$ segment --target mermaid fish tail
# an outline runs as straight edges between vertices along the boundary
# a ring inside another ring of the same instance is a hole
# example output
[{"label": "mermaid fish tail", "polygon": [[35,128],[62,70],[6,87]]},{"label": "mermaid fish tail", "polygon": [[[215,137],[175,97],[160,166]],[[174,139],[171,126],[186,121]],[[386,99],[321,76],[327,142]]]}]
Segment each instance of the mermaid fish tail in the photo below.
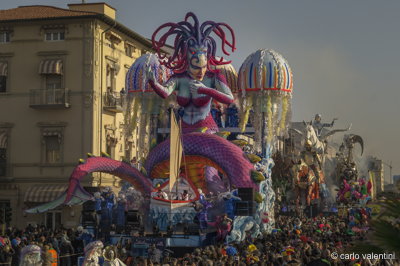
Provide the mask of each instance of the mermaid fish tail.
[{"label": "mermaid fish tail", "polygon": [[152,191],[152,184],[150,180],[137,169],[124,162],[117,161],[106,157],[91,157],[84,161],[82,160],[72,173],[69,180],[69,186],[67,190],[55,200],[30,209],[26,210],[27,213],[33,213],[44,212],[48,210],[53,209],[63,204],[68,205],[73,205],[80,204],[88,200],[92,199],[92,195],[85,191],[79,182],[86,176],[91,173],[98,172],[111,174],[120,177],[120,178],[129,182],[139,191],[146,195],[150,195]]}]

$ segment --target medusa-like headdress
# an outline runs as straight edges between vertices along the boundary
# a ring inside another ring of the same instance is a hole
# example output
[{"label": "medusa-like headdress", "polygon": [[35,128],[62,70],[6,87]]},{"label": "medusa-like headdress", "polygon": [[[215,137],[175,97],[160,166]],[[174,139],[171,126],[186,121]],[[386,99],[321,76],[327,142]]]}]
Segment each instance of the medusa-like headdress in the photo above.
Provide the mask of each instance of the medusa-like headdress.
[{"label": "medusa-like headdress", "polygon": [[[170,22],[162,25],[153,33],[152,40],[153,48],[156,50],[162,64],[171,69],[176,73],[181,73],[186,71],[189,63],[187,58],[188,48],[196,45],[207,49],[207,67],[208,71],[216,71],[210,68],[210,65],[223,65],[231,62],[223,62],[223,58],[216,60],[216,52],[217,44],[214,38],[209,35],[214,32],[222,41],[222,50],[225,55],[231,55],[227,50],[227,45],[233,52],[235,49],[235,38],[233,29],[225,23],[210,21],[205,21],[200,25],[195,13],[190,12],[185,15],[185,20],[180,22],[174,23]],[[175,35],[174,44],[173,43],[174,52],[171,56],[167,56],[161,53],[161,49],[166,46],[166,42],[169,37]],[[231,36],[231,41],[227,41],[225,30],[228,30]],[[157,39],[157,34],[163,29],[167,29],[168,30]],[[189,22],[189,18],[192,18],[193,23]]]}]

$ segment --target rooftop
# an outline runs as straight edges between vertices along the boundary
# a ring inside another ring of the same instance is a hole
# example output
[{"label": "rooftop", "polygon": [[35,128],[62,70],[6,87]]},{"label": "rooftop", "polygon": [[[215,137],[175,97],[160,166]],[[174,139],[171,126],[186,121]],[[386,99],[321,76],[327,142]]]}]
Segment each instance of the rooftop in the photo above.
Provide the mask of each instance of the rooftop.
[{"label": "rooftop", "polygon": [[95,12],[74,10],[60,8],[51,6],[39,5],[33,5],[31,6],[21,6],[17,8],[10,9],[4,10],[0,10],[0,23],[21,22],[36,20],[49,20],[64,19],[85,18],[98,19],[102,21],[143,44],[148,48],[152,50],[152,45],[150,41],[141,35],[133,31],[127,27],[113,19],[104,14]]},{"label": "rooftop", "polygon": [[99,14],[94,12],[80,11],[73,11],[68,9],[64,9],[56,7],[48,6],[35,5],[33,6],[21,6],[17,8],[10,9],[4,10],[0,10],[0,21],[4,21],[27,20],[38,19],[59,18],[69,17],[90,16],[97,15]]}]

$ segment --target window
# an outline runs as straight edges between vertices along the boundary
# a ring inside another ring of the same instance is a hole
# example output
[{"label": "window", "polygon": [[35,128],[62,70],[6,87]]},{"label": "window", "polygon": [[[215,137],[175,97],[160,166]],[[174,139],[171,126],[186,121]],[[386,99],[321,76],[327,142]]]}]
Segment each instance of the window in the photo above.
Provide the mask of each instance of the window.
[{"label": "window", "polygon": [[[117,142],[117,138],[114,137],[114,133],[111,133],[106,135],[106,152],[111,158],[115,158],[115,148],[118,141]],[[111,132],[108,130],[107,130],[107,131]]]},{"label": "window", "polygon": [[45,162],[48,163],[57,163],[61,161],[61,147],[58,136],[46,136],[44,137],[45,141]]},{"label": "window", "polygon": [[45,41],[60,41],[64,40],[65,36],[65,35],[64,31],[47,31],[45,34]]},{"label": "window", "polygon": [[135,52],[135,47],[130,44],[126,43],[125,46],[125,54],[130,57],[133,57],[133,53]]},{"label": "window", "polygon": [[40,122],[37,124],[40,128],[41,132],[41,143],[42,147],[41,152],[41,162],[50,164],[55,163],[63,163],[63,149],[64,131],[67,123],[63,122]]},{"label": "window", "polygon": [[115,149],[115,145],[112,145],[114,144],[108,142],[106,148],[106,153],[112,158],[114,158],[115,154],[114,153]]},{"label": "window", "polygon": [[46,59],[42,60],[39,66],[39,74],[41,74],[44,86],[39,94],[43,102],[47,104],[60,104],[64,103],[64,87],[63,80],[64,82],[63,67],[63,61],[60,59]]},{"label": "window", "polygon": [[8,145],[8,140],[10,132],[10,129],[11,125],[6,123],[0,123],[0,177],[4,177],[8,175],[7,163],[8,155],[8,149],[7,151]]},{"label": "window", "polygon": [[107,71],[106,82],[107,92],[114,92],[115,90],[116,83],[115,78],[116,72],[115,68],[114,68],[109,65],[107,65]]},{"label": "window", "polygon": [[7,83],[8,67],[8,63],[5,61],[0,61],[0,93],[8,91],[7,90]]},{"label": "window", "polygon": [[9,226],[12,219],[12,214],[11,201],[9,200],[0,200],[0,214],[3,221],[2,221],[4,225]]},{"label": "window", "polygon": [[0,43],[9,43],[10,41],[10,32],[6,31],[2,31],[4,32],[0,32]]},{"label": "window", "polygon": [[0,148],[0,177],[5,177],[7,173],[7,149],[5,148]]},{"label": "window", "polygon": [[2,93],[6,92],[7,84],[7,76],[1,76],[0,74],[0,93]]},{"label": "window", "polygon": [[61,218],[61,212],[59,211],[52,211],[50,212],[46,212],[45,215],[45,225],[48,229],[52,230],[56,229],[60,227],[62,223]]},{"label": "window", "polygon": [[46,89],[58,89],[62,88],[62,75],[52,74],[47,74],[46,76],[45,74],[46,84]]},{"label": "window", "polygon": [[115,134],[116,130],[116,129],[113,125],[109,124],[107,125],[105,125],[106,141],[106,152],[111,158],[115,158],[115,148],[118,142],[118,140]]}]

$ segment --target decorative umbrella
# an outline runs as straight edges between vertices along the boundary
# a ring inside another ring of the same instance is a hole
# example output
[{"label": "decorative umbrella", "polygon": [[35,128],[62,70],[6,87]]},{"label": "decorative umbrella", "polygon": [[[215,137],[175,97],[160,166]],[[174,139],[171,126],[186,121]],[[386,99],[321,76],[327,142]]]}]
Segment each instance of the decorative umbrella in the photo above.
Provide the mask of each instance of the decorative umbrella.
[{"label": "decorative umbrella", "polygon": [[252,123],[255,130],[255,137],[256,147],[262,147],[262,144],[271,145],[275,136],[285,135],[291,113],[291,101],[293,86],[293,80],[291,68],[284,57],[273,50],[261,49],[248,56],[240,68],[238,80],[239,94],[239,99],[241,110],[241,120],[240,127],[243,132],[249,119],[251,110],[254,114]]},{"label": "decorative umbrella", "polygon": [[[124,112],[125,136],[130,137],[136,128],[139,114],[141,114],[140,119],[140,125],[138,134],[142,136],[138,145],[139,153],[145,152],[149,147],[146,149],[145,145],[146,135],[150,138],[147,144],[151,144],[151,135],[156,135],[156,132],[149,132],[150,128],[156,130],[158,119],[162,117],[169,117],[165,115],[165,113],[167,102],[162,100],[153,90],[148,81],[147,73],[149,68],[151,68],[157,80],[160,84],[164,84],[171,76],[173,72],[164,66],[160,64],[158,56],[154,54],[145,54],[135,60],[135,61],[127,72],[125,84],[127,94],[123,102]],[[155,125],[150,126],[153,122]]]}]

